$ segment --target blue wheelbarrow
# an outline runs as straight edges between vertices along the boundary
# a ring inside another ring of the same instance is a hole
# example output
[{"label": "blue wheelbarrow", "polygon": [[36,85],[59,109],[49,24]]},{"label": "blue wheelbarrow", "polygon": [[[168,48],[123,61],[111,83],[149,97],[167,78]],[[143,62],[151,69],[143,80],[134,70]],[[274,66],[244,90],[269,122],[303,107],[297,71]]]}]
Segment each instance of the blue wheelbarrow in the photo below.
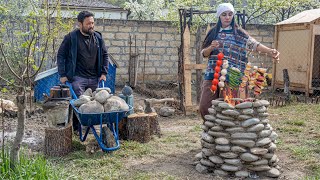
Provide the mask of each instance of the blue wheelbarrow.
[{"label": "blue wheelbarrow", "polygon": [[[69,86],[71,95],[73,99],[69,101],[72,107],[75,114],[78,119],[80,124],[78,129],[80,140],[83,143],[86,139],[90,129],[91,130],[101,149],[106,152],[112,151],[116,150],[120,148],[119,133],[118,125],[120,121],[128,112],[132,110],[132,108],[129,104],[129,111],[116,111],[100,113],[93,113],[87,114],[79,112],[77,107],[74,105],[74,101],[78,98],[77,97],[72,88],[71,84],[67,82],[66,84]],[[106,137],[112,137],[115,142],[115,146],[109,147],[110,143],[110,139]],[[97,132],[94,126],[99,124],[100,133]],[[99,87],[104,87],[105,81],[99,83]],[[83,125],[85,128],[85,132],[83,135],[82,131]]]}]

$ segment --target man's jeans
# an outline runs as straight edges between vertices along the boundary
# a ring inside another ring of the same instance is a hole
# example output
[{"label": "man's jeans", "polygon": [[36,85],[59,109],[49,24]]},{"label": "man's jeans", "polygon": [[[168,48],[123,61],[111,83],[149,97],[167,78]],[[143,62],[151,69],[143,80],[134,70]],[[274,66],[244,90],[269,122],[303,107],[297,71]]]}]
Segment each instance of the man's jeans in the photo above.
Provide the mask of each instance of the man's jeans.
[{"label": "man's jeans", "polygon": [[[85,78],[78,76],[74,76],[73,78],[72,87],[74,91],[77,96],[78,97],[84,93],[86,89],[91,88],[93,92],[94,91],[95,91],[98,85],[98,78]],[[73,118],[73,127],[74,131],[78,131],[79,126],[79,122],[77,118],[74,113]]]}]

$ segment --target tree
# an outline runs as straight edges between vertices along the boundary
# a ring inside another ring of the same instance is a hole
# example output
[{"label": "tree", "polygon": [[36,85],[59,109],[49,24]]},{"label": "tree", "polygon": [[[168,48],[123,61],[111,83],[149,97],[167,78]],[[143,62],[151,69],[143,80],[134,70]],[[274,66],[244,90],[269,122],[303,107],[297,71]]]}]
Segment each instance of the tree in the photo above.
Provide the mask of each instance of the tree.
[{"label": "tree", "polygon": [[[245,10],[246,14],[246,23],[265,24],[272,24],[286,19],[302,11],[310,9],[319,8],[320,4],[315,0],[246,0],[228,0],[230,1],[222,0],[197,0],[195,1],[191,0],[158,0],[154,1],[148,0],[143,0],[140,2],[131,0],[125,4],[125,8],[132,12],[132,19],[147,20],[156,20],[179,21],[178,9],[183,8],[188,9],[192,8],[198,10],[215,10],[220,3],[229,2],[233,4],[236,11],[240,11]],[[199,17],[195,17],[194,21],[199,23],[204,22],[216,22],[215,13],[210,15],[204,15]],[[160,6],[155,6],[156,3]],[[151,16],[151,13],[156,14]],[[164,3],[160,2],[164,1]],[[160,14],[162,15],[155,15]]]},{"label": "tree", "polygon": [[1,67],[7,67],[9,73],[4,74],[0,73],[0,79],[15,87],[17,91],[16,101],[18,109],[18,122],[16,134],[10,153],[11,167],[19,160],[18,153],[19,155],[20,146],[24,133],[26,113],[26,93],[30,89],[35,77],[40,70],[47,58],[47,53],[50,52],[49,48],[54,42],[60,31],[63,31],[66,26],[59,18],[59,16],[54,20],[52,16],[56,11],[59,15],[59,1],[51,7],[47,1],[37,1],[21,0],[17,1],[13,0],[0,0],[0,12],[0,43]]}]

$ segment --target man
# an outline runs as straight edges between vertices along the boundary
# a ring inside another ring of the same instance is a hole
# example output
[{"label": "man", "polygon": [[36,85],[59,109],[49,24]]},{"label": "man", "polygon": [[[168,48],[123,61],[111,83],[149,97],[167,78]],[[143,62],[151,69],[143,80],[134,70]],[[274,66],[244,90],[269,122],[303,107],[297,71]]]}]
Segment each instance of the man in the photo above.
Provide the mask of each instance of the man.
[{"label": "man", "polygon": [[[95,31],[94,30],[94,15],[90,12],[86,11],[82,11],[77,16],[79,28],[67,34],[64,38],[58,51],[57,58],[58,72],[60,76],[60,81],[63,85],[67,81],[72,82],[72,87],[76,95],[79,96],[84,93],[87,88],[91,88],[94,92],[98,85],[98,82],[102,80],[106,81],[106,77],[108,70],[108,55],[104,41],[100,33]],[[73,119],[73,127],[76,133],[79,126],[76,116],[74,114]]]},{"label": "man", "polygon": [[91,88],[94,92],[100,80],[106,80],[106,76],[108,71],[108,55],[103,38],[102,39],[101,33],[94,31],[94,15],[90,12],[86,11],[82,11],[77,16],[79,28],[69,33],[65,36],[63,41],[58,51],[57,58],[58,70],[60,77],[60,81],[63,85],[67,81],[71,82],[74,91],[77,96],[80,96],[87,88]]}]

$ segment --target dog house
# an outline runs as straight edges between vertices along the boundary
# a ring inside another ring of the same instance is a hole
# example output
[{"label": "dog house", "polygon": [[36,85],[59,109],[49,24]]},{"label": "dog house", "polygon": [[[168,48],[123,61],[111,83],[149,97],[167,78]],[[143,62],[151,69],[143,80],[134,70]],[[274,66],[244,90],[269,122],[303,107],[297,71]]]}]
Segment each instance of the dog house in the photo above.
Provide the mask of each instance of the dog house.
[{"label": "dog house", "polygon": [[304,92],[308,95],[316,90],[320,90],[320,9],[313,9],[311,10],[304,11],[284,21],[277,23],[275,29],[275,47],[280,53],[280,63],[273,63],[273,82],[274,88],[283,88],[284,81],[283,80],[283,69],[287,69],[290,80],[290,90]]}]

